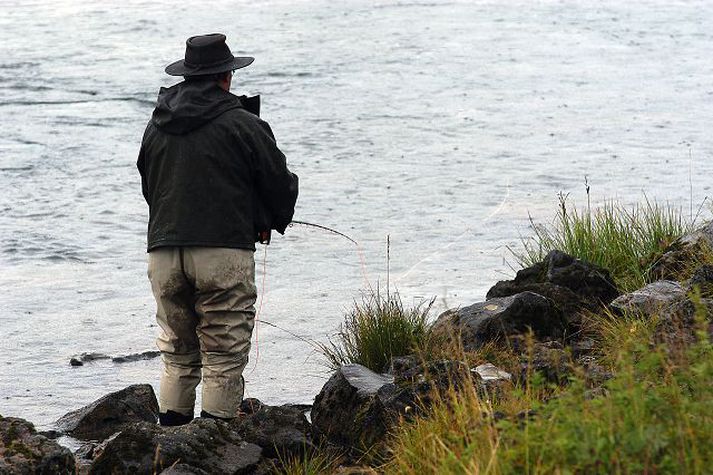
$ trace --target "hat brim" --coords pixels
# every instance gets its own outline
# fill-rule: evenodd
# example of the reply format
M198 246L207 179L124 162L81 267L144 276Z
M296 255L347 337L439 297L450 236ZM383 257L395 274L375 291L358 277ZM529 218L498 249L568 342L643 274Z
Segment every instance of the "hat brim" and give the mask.
M168 75L175 76L197 76L215 74L243 68L250 65L254 61L254 57L234 57L233 61L216 66L204 68L193 68L186 66L184 60L179 60L166 66L165 71Z

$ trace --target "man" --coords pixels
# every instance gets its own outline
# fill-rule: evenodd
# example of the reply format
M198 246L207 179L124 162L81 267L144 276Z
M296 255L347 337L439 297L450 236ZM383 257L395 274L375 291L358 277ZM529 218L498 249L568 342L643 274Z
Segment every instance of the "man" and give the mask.
M233 56L222 33L190 37L186 43L185 58L168 65L165 70L170 76L184 76L184 81L172 87L160 89L157 104L144 134L137 164L142 180L142 192L149 206L148 243L148 274L157 305L157 321L162 331L157 341L164 365L160 386L160 424L165 425L182 425L192 420L194 414L195 390L202 377L202 417L230 419L236 416L244 391L242 372L247 363L254 320L256 295L254 254L256 241L268 242L271 228L283 233L292 218L298 190L298 177L290 172L267 123L258 118L259 98L237 97L229 92L233 71L248 66L255 58Z

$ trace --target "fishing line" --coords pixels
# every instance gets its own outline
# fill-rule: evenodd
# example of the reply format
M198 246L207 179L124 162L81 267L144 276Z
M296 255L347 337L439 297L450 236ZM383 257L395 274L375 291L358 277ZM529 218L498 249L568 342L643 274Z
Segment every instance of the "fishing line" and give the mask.
M262 274L259 305L255 315L255 323L254 327L255 341L255 360L252 368L246 376L250 376L255 370L258 363L260 353L259 352L259 330L260 318L262 311L266 285L266 272L267 252L268 246L264 244L264 249L262 263Z
M453 240L444 246L438 249L417 262L405 272L395 279L396 283L409 275L421 264L436 255L448 249L458 242L467 234L475 232L470 227L466 227L465 231L459 235ZM480 223L483 224L489 221L501 212L509 198L510 192L510 181L509 178L506 184L506 192L504 197L491 213L486 216Z
M266 321L261 320L263 306L266 289L266 273L267 251L268 245L266 244L264 248L262 263L262 274L259 304L254 317L255 352L255 357L253 365L249 372L245 376L249 376L253 374L259 361L260 352L259 351L259 328L260 322L285 332L292 336L308 343L312 346L316 346L313 343L298 335L274 324ZM351 242L356 246L360 260L360 265L363 277L367 285L371 288L366 271L366 265L362 249L359 243L349 236L341 232L323 225L301 221L292 221L289 226L300 225L310 227L329 232L345 238Z
M370 281L368 277L365 259L362 247L357 241L346 234L332 228L322 225L298 220L294 220L289 224L290 228L294 225L298 225L315 228L321 230L326 231L345 238L351 242L356 246L359 259L361 272L366 286L371 289Z

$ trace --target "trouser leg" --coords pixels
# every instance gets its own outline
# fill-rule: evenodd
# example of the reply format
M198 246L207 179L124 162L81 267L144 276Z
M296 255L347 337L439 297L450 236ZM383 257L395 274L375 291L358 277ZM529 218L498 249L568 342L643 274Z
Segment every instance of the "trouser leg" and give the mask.
M195 390L201 379L201 366L200 347L196 331L198 319L194 309L195 298L192 285L188 280L184 271L180 248L160 248L149 253L149 277L157 306L157 321L162 331L157 340L157 345L162 355L164 366L160 384L159 399L160 412L165 413L172 411L192 418L195 404Z
M222 418L231 418L236 416L243 397L244 385L242 374L248 360L255 313L254 303L256 299L254 253L250 250L218 248L186 248L186 262L193 266L192 273L195 279L196 295L195 311L200 317L197 329L201 350L203 373L202 409L211 415Z

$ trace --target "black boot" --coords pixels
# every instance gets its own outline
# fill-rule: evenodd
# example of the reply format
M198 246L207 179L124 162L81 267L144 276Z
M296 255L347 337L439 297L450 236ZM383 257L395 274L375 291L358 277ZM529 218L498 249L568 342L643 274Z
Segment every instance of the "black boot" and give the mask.
M200 417L223 421L225 422L229 422L233 420L235 418L226 418L215 416L203 410L202 409L200 416Z
M159 413L159 424L162 426L178 426L187 424L193 420L193 415L186 415L170 410L165 413Z

